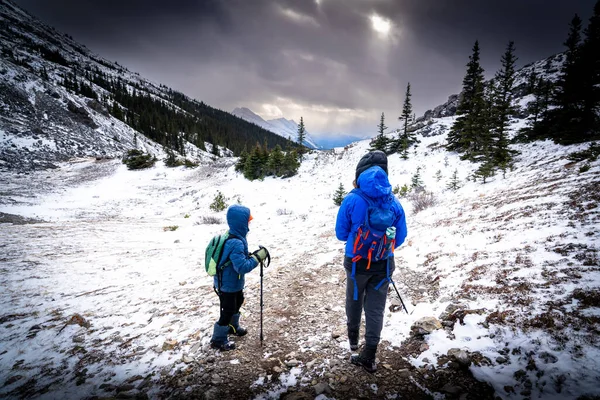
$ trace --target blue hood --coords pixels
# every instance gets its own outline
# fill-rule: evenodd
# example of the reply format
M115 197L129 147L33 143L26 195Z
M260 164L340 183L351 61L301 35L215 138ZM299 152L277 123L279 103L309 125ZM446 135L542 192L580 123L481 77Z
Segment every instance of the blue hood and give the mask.
M378 166L373 166L360 174L357 184L361 191L371 198L377 201L378 199L380 202L389 201L392 191L392 187L388 180L388 176L382 168Z
M234 235L245 238L249 230L249 219L251 214L250 209L244 206L235 204L235 205L230 206L227 212L227 221L229 228L229 232Z

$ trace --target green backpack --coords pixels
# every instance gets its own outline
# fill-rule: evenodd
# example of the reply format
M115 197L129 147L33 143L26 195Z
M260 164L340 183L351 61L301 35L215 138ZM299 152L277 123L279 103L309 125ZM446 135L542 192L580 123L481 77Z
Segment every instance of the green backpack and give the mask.
M231 238L229 232L225 232L224 234L215 236L212 238L206 248L205 255L205 270L209 276L213 276L217 275L217 268L221 260L223 249L225 242Z

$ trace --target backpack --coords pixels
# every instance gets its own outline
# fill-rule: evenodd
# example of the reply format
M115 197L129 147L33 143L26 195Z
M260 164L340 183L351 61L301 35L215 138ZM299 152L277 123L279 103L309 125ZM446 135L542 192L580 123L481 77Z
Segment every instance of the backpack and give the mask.
M225 232L224 234L218 235L213 237L208 244L205 251L205 270L209 276L213 276L217 275L218 269L221 259L225 242L234 236L229 236L229 232Z
M360 196L368 204L364 219L359 227L355 236L353 246L353 262L363 259L367 259L368 263L366 269L370 268L371 262L375 262L385 260L393 254L395 246L395 239L396 231L395 224L396 216L392 208L393 202L389 202L383 206L376 205L371 199L358 189L355 189L351 192Z

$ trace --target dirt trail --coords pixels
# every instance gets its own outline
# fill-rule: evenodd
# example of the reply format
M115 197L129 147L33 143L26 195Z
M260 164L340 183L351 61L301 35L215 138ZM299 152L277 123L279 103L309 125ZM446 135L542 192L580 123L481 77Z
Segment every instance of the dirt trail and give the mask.
M475 380L469 371L464 369L447 369L431 370L414 368L407 360L408 356L423 346L423 340L411 339L400 349L382 341L378 354L378 372L370 374L348 362L350 354L345 328L345 274L342 267L342 250L332 262L309 268L311 255L305 254L297 265L288 265L265 277L264 288L264 341L261 348L259 338L260 305L259 285L246 287L246 300L243 322L250 332L246 337L234 339L238 348L234 351L220 352L204 347L194 363L184 365L173 375L161 379L160 398L178 398L237 399L260 398L311 399L321 393L333 398L390 398L431 399L434 392L444 392L448 398L493 399L493 390L486 385ZM388 307L395 294L389 292Z

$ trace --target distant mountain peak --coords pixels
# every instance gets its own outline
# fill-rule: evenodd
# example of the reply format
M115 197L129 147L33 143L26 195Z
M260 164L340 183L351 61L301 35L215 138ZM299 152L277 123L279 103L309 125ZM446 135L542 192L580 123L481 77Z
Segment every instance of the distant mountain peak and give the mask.
M285 138L289 138L294 141L297 136L298 124L293 120L289 120L283 117L267 120L264 119L247 107L237 107L232 112L232 114L247 121L255 124L261 127ZM319 149L320 147L315 142L308 132L306 132L305 140L303 144L307 147L313 149Z

